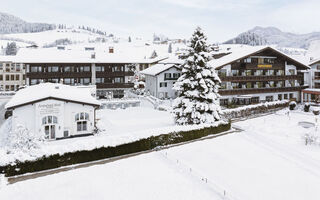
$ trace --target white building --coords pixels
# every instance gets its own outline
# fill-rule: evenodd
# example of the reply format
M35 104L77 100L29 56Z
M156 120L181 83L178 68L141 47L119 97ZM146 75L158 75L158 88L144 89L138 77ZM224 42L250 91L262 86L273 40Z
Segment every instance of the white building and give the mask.
M141 74L145 75L145 88L146 92L155 97L163 99L166 98L175 98L177 97L177 93L173 88L174 83L175 83L180 76L181 74L181 69L177 66L179 66L179 64L167 63L160 63L153 66L142 71Z
M320 59L316 59L318 60L312 60L309 65L310 67L310 71L309 69L307 75L306 79L309 86L309 88L302 91L302 101L307 102L320 102Z
M92 97L88 89L84 89L66 85L51 83L42 83L37 85L27 87L18 91L14 97L6 104L5 109L13 111L12 120L12 129L14 130L18 125L22 125L30 131L38 136L43 136L49 140L86 135L94 133L95 127L95 119L96 121L95 111L100 105L99 101Z
M25 85L26 81L25 74L25 66L23 63L15 61L15 56L0 56L0 90L3 91L15 91L20 88L20 87Z

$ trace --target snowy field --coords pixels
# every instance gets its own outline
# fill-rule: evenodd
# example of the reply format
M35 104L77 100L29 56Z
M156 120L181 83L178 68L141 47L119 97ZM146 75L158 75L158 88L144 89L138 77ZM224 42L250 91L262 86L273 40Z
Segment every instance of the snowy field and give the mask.
M235 125L245 131L212 139L206 140L134 157L106 164L70 171L26 181L7 186L0 190L0 196L2 200L11 199L107 199L199 199L203 200L210 199L277 200L289 199L294 200L306 199L311 200L318 200L320 196L320 146L316 145L305 146L303 138L305 133L312 132L314 128L304 128L297 124L302 121L315 122L315 117L310 113L304 113L300 111L294 111L287 115L287 110L282 110L274 114L235 123Z
M45 155L60 154L82 150L90 150L101 147L114 146L135 141L152 136L171 133L177 131L185 131L204 128L210 125L179 126L175 125L173 117L170 112L156 110L150 107L144 106L146 107L135 107L124 109L111 110L107 109L97 110L97 117L98 121L97 126L101 131L97 134L93 136L82 137L76 138L52 141L45 142L41 144L39 149L33 149L26 152L22 151L13 151L10 148L11 154L7 154L6 140L6 136L9 131L10 124L8 120L0 129L0 166L3 165L14 162L16 160L24 161L27 160L34 160ZM213 125L220 125L217 123Z

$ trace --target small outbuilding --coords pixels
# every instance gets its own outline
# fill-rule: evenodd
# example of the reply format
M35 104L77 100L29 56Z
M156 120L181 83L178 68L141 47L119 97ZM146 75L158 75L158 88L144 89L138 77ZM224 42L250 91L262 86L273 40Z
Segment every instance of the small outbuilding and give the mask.
M27 87L18 91L14 97L6 104L5 108L8 110L12 110L12 127L13 131L17 126L23 126L31 132L48 140L88 135L93 134L96 128L96 119L95 110L100 106L100 102L93 97L87 89L78 88L74 86L52 83L43 83L36 85Z

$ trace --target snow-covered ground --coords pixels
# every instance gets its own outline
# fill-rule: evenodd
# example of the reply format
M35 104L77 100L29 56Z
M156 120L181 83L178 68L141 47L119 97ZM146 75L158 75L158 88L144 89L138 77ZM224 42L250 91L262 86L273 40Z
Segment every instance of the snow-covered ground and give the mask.
M50 199L129 199L212 199L281 200L285 199L296 200L306 199L311 200L318 200L320 195L319 185L320 181L320 146L313 145L305 146L303 138L305 133L315 130L312 128L306 129L297 124L302 121L315 123L315 117L310 113L304 113L300 111L294 111L287 115L287 110L282 110L274 114L235 123L239 128L245 129L242 132L180 146L102 165L79 169L30 180L7 186L0 190L0 199L39 199L43 198ZM225 194L227 198L222 198Z
M9 133L10 121L8 121L0 128L0 166L8 164L18 160L22 161L29 160L34 160L45 155L60 154L82 150L90 150L101 147L114 146L135 141L152 136L153 136L175 132L192 130L196 129L200 129L211 125L179 126L175 125L173 117L170 112L156 110L151 107L144 105L141 107L135 107L124 109L111 110L107 109L97 110L97 117L98 121L97 126L101 131L97 134L93 136L83 137L61 140L45 142L41 144L39 149L28 150L28 152L17 150L8 149L13 153L7 154L6 139L6 135ZM218 125L219 123L214 124Z

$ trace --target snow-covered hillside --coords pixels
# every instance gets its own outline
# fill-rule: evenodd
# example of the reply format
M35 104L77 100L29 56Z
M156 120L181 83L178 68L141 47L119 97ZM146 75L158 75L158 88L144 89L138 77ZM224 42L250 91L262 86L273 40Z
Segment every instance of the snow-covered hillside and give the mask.
M301 48L308 49L312 42L319 40L320 40L320 32L316 32L305 34L293 34L295 33L284 32L277 28L273 27L260 27L258 26L244 33L242 33L238 36L237 37L227 41L226 43L231 44L249 44L253 42L254 41L250 41L244 40L247 38L242 36L244 35L248 35L253 34L260 38L259 39L264 41L265 39L267 44L275 44L279 46L280 47L288 47ZM256 39L255 37L251 40Z
M21 33L36 32L40 32L48 30L52 30L56 28L57 27L53 24L41 23L29 23L19 18L12 15L0 12L0 34L15 33Z

